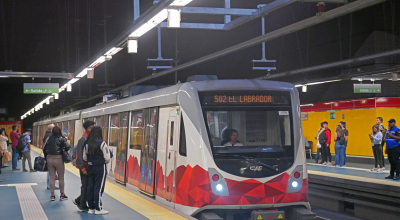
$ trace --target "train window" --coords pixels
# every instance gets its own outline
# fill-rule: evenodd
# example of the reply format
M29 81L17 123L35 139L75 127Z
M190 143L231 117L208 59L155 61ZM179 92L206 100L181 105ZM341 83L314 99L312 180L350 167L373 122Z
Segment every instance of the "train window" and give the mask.
M181 117L180 137L179 146L179 153L181 156L185 156L186 158L187 154L186 137L184 124L183 117Z
M68 121L68 132L71 134L68 136L68 140L71 146L74 146L75 145L74 141L75 127L75 120L72 120ZM72 148L71 150L71 155L72 153Z
M291 121L290 108L283 107L275 110L274 108L247 108L249 109L230 107L220 107L216 110L212 109L205 109L205 118L213 150L214 158L218 167L226 172L244 177L259 178L272 176L290 168L294 161L294 147L292 143Z
M135 112L137 113L132 113L132 115L130 131L131 138L130 149L135 149L140 150L142 149L143 141L143 113L141 112Z
M171 121L170 128L170 146L174 146L173 145L174 135L173 137L174 133L174 121Z
M108 115L104 115L100 117L99 121L96 121L96 125L100 126L102 129L102 133L103 139L107 144L108 138L108 129L109 123L108 125L109 120L109 116Z

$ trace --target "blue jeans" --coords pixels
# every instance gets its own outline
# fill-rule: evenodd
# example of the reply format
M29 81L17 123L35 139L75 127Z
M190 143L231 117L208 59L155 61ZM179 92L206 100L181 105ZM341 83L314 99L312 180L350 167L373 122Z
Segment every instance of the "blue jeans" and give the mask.
M345 147L346 149L345 145L340 145L339 142L336 142L335 145L335 165L344 166L345 158Z
M17 168L17 163L19 155L15 147L13 148L12 149L12 168L15 168L13 169Z
M321 148L317 148L317 149L315 160L317 164L320 158Z

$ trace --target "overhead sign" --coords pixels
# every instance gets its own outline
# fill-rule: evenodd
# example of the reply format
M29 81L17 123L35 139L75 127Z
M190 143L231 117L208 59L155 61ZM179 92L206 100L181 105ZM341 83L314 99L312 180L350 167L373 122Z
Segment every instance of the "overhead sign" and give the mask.
M24 94L46 94L59 93L59 84L57 83L24 83Z
M354 93L381 93L381 84L354 84Z

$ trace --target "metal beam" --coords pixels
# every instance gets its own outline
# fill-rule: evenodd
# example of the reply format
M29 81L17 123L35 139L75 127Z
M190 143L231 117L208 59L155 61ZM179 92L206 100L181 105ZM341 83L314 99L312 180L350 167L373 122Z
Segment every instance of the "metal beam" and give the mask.
M310 72L319 70L347 65L353 63L366 61L375 59L387 56L397 55L400 54L400 49L396 49L398 50L393 50L374 54L356 58L349 59L341 61L334 62L326 64L319 65L295 70L278 73L272 75L256 78L259 79L271 79L288 76L299 74L307 72L307 73Z
M205 23L204 23L181 23L180 29L196 29L213 30L223 30L224 26L224 24ZM165 28L169 27L168 26L167 22L162 22L160 25L160 27Z
M74 77L74 75L73 73L69 73L51 72L20 72L4 71L0 71L0 76L5 77L15 78L22 77L26 77L45 78L53 78L70 79Z
M250 9L230 8L221 8L201 7L184 7L182 8L181 9L181 13L188 14L198 14L217 15L234 15L238 16L249 15L253 15L253 13L257 12L257 9Z
M78 69L77 70L74 75L77 75L94 62L101 56L102 56L108 51L112 48L118 46L124 46L126 45L126 41L129 35L138 28L144 24L149 21L148 20L152 18L171 4L175 0L159 0L159 2L152 7L138 18L126 29L113 40L109 43L96 54L85 63Z
M239 17L228 23L224 26L224 29L229 30L255 19L281 8L285 6L298 1L299 0L277 0L275 1L270 3L258 9L251 15Z
M297 0L300 2L307 2L305 3L309 2L314 3L312 2L319 3L317 2L332 3L347 4L348 2L348 0Z
M319 16L315 16L296 23L277 30L267 34L242 43L217 52L186 63L150 76L146 77L111 90L109 92L120 91L135 85L178 71L189 68L208 61L248 48L261 43L267 41L277 38L296 31L312 26L337 17L350 13L388 0L358 0L358 1L339 7L330 11L326 12ZM96 95L84 101L75 103L67 107L67 108L82 104L88 101L99 98L108 93L107 92Z

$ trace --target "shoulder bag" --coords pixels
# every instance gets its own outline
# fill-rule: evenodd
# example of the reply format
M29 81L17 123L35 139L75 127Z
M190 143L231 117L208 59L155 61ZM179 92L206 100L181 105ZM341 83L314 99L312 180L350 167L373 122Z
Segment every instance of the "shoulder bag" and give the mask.
M42 152L41 152L39 156L35 158L34 163L34 170L42 172L47 171L48 171L47 165L47 161L46 158L42 157L43 150L45 147L49 138L50 137L48 137L45 142L43 146Z

